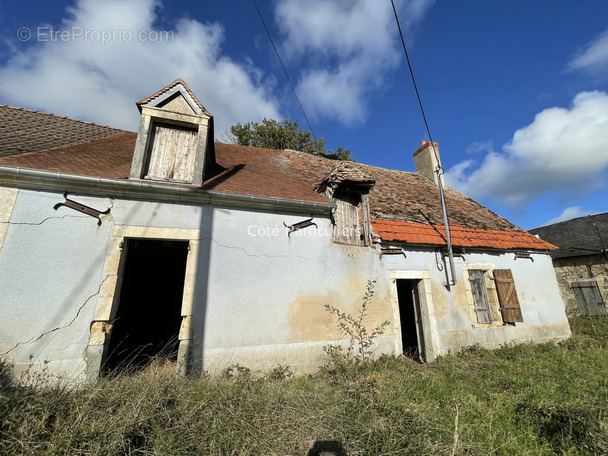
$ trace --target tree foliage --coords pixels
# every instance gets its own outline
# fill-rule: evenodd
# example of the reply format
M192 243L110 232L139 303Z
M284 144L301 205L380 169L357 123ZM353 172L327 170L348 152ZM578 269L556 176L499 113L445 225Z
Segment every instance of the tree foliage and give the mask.
M350 150L339 147L334 151L325 149L326 141L323 137L318 139L311 137L311 132L302 130L296 121L291 121L286 119L281 123L275 120L263 118L262 123L252 122L233 125L230 129L229 134L231 142L241 145L256 147L275 149L290 149L338 160L354 161L352 156Z

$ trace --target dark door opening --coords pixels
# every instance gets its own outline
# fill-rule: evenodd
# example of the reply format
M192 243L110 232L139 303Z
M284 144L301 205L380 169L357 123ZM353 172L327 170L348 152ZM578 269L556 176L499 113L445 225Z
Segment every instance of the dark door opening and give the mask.
M403 355L419 361L424 361L424 351L422 335L422 326L420 320L420 312L418 292L418 280L397 279L396 281L400 320Z
M152 360L159 357L173 361L177 360L178 338L181 321L181 308L188 248L188 242L138 239L125 240L124 254L126 258L118 307L111 334L104 366L106 372L144 368Z

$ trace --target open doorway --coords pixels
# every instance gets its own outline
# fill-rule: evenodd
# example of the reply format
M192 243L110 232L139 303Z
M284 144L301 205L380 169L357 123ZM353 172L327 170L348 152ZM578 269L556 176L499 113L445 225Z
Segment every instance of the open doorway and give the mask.
M139 369L146 366L152 359L159 357L173 361L177 360L178 339L181 322L181 311L188 247L188 241L151 240L147 239L125 239L123 254L124 267L118 307L106 353L104 368L105 373L129 369Z
M418 290L418 284L419 280L405 279L396 279L397 292L401 331L401 337L403 354L408 357L420 361L425 361L424 352L423 331L420 316L420 306Z

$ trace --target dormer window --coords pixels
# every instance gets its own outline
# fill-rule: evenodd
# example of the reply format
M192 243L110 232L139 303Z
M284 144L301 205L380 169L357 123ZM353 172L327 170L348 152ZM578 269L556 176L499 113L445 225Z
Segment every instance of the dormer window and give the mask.
M213 118L200 103L182 80L178 79L155 94L137 103L141 113L140 125L129 178L187 183L198 186L202 185L205 170L215 161L213 137Z
M369 202L368 193L376 182L350 163L340 163L317 187L317 191L323 193L337 205L332 218L333 225L332 240L337 243L366 246L371 244L371 236Z
M332 237L335 242L356 245L365 245L362 227L363 223L361 194L357 192L352 192L336 189L333 193L332 201L336 203L336 209L333 216L334 225Z
M147 169L144 178L156 180L168 180L191 183L193 181L194 163L196 153L197 129L175 125L154 122L150 136Z

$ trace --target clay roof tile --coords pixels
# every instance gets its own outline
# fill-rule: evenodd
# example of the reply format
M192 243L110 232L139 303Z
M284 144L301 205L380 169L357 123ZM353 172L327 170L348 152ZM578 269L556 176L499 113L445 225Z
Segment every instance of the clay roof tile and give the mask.
M385 240L432 245L445 245L445 231L442 226L442 214L437 187L428 179L415 173L385 169L358 163L342 162L296 151L274 150L219 143L215 143L216 162L206 173L203 188L244 194L328 203L328 199L314 190L328 177L358 182L375 183L369 192L370 209L376 234ZM0 106L0 117L9 118L9 122L0 126L0 166L10 166L119 179L128 177L137 134L32 111ZM550 249L550 245L526 233L483 206L453 189L446 187L445 192L449 216L453 231L454 244L465 247L480 246L499 248L535 248ZM33 128L20 136L7 136L5 130L18 130L18 122L10 119L19 118L24 112L31 117L26 123ZM2 153L16 149L18 154L2 157ZM390 220L383 216L409 219L409 222ZM54 142L53 135L63 138L64 142Z
M469 228L454 225L451 229L451 237L453 246L467 248L477 247L507 250L523 249L540 250L552 250L556 247L524 231L510 231ZM445 231L444 226L433 226L412 222L377 218L371 223L375 232L382 240L390 242L398 242L408 244L422 244L440 246L446 246Z

